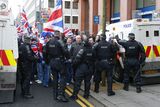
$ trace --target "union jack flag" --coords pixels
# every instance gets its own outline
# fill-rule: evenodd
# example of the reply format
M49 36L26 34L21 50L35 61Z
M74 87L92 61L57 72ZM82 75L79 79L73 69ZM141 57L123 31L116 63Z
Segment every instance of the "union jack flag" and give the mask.
M43 33L42 34L42 35L49 32L50 33L54 33L55 30L57 30L61 32L62 34L63 32L63 25L62 10L62 0L57 0L56 5L47 23L45 24Z
M24 28L28 28L29 26L28 21L25 10L23 8L21 15L21 22L24 27Z
M73 34L71 30L71 28L70 30L67 26L65 29L64 27L64 33L65 37L72 36Z

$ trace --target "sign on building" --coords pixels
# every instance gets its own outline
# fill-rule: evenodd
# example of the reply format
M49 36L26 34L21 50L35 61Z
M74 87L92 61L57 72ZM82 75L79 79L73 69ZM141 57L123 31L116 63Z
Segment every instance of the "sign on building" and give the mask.
M99 16L94 16L94 22L95 24L99 24Z
M42 8L41 13L41 21L44 23L46 23L48 20L51 14L51 12L50 8Z

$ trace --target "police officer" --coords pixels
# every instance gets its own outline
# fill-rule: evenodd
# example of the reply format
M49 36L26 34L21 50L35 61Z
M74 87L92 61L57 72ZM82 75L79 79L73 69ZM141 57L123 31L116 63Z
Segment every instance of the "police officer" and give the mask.
M101 80L101 73L102 71L106 71L107 73L107 83L108 87L107 92L108 90L108 96L116 95L115 94L115 93L112 89L112 81L113 65L114 67L113 60L114 58L117 50L118 50L117 46L110 43L111 42L106 41L106 35L102 35L102 40L98 43L95 44L93 48L96 55L97 60L96 67L97 65L95 75L96 76L95 79L95 89L94 91L98 93L99 91L99 84Z
M126 51L125 56L125 60L124 64L125 62L124 78L124 85L123 89L127 91L129 90L129 74L130 70L133 70L133 72L135 75L135 77L133 78L136 85L136 89L137 93L140 93L142 91L141 88L141 83L140 68L142 64L144 65L145 60L146 56L145 55L145 51L143 46L139 41L138 43L135 39L135 34L133 33L129 33L129 37L128 35L129 40L125 43L121 43L124 47Z
M89 40L85 40L84 47L83 46L81 50L80 48L80 50L73 61L77 66L76 73L75 71L75 76L74 89L73 94L70 98L74 100L78 98L77 95L79 91L81 86L81 82L84 80L85 89L84 91L84 95L83 97L87 99L88 99L90 92L89 94L91 82L90 81L93 74L93 68L94 60L95 56L94 56L92 48L92 44L87 41Z
M46 45L46 54L48 58L49 60L50 58L50 64L53 76L53 83L54 95L54 99L62 102L67 102L68 100L65 96L65 91L64 93L66 83L65 82L65 72L64 59L66 56L66 52L64 48L60 42L59 41L59 36L58 34L54 36ZM59 86L58 84L59 82Z
M32 63L37 60L37 57L35 57L33 52L31 48L30 39L30 37L24 36L24 43L20 45L19 50L19 63L20 63L22 68L20 72L21 74L21 87L22 95L23 97L28 99L33 98L33 97L30 92L30 83L32 71Z

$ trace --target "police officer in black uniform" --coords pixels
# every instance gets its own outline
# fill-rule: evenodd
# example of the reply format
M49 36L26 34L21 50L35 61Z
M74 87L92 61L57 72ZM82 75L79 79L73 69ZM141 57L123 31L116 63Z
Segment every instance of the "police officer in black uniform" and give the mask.
M106 41L106 35L102 35L102 40L98 43L96 43L93 47L94 51L96 55L97 60L96 67L97 65L95 75L97 77L93 77L95 78L95 89L94 91L98 93L99 91L99 84L101 80L101 73L102 71L106 71L107 73L107 83L108 87L107 92L108 90L108 96L116 95L115 94L115 93L112 89L112 85L113 67L114 65L113 60L118 49L119 48L115 45L110 43L111 42Z
M74 100L78 98L77 95L79 91L81 86L81 83L84 79L85 90L84 91L84 95L83 97L87 99L88 98L90 93L89 94L91 82L90 81L93 74L93 68L95 56L94 56L92 48L92 44L89 43L88 40L85 40L84 47L82 47L78 53L75 58L75 60L73 60L73 64L74 62L77 66L76 73L75 71L75 76L74 89L73 94L70 98Z
M65 81L65 69L64 60L66 56L67 56L66 51L62 45L59 41L59 34L55 35L54 36L46 45L46 54L48 58L49 60L50 58L50 64L53 76L53 85L54 95L54 99L62 102L68 102L68 100L65 96L65 90L64 92L66 84ZM59 82L59 86L58 84Z
M37 60L37 57L35 57L33 52L31 48L30 41L30 37L24 36L24 43L20 45L19 50L19 59L18 63L19 62L21 67L23 68L21 70L20 68L21 80L21 87L22 95L23 97L28 99L33 98L33 97L30 92L30 83L32 71L32 63Z
M133 33L129 33L129 40L125 43L120 43L123 47L124 45L124 47L126 51L125 56L125 60L124 64L125 62L124 79L124 85L123 89L127 91L129 90L129 74L132 69L135 75L135 77L133 78L136 85L137 93L140 93L142 91L141 88L141 80L140 71L140 67L144 65L145 60L146 56L145 55L145 51L143 46L139 41L138 43L135 39L135 34Z

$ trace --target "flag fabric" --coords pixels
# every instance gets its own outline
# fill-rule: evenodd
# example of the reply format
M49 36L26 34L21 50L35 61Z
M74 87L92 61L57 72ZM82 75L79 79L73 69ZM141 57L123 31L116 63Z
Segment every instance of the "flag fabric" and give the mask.
M70 30L67 26L64 30L64 33L65 37L72 36L73 34L71 30L71 28Z
M46 35L44 34L48 32L54 34L55 29L56 30L61 32L62 34L63 32L63 25L62 10L62 0L57 0L56 5L49 19L48 18L48 22L44 25L44 28L43 35L41 36Z
M18 34L19 33L27 33L28 32L29 34L29 25L28 21L25 10L23 9L19 16L17 20L17 25L16 26Z
M21 22L24 28L29 28L28 20L26 14L25 10L23 8L21 15Z

